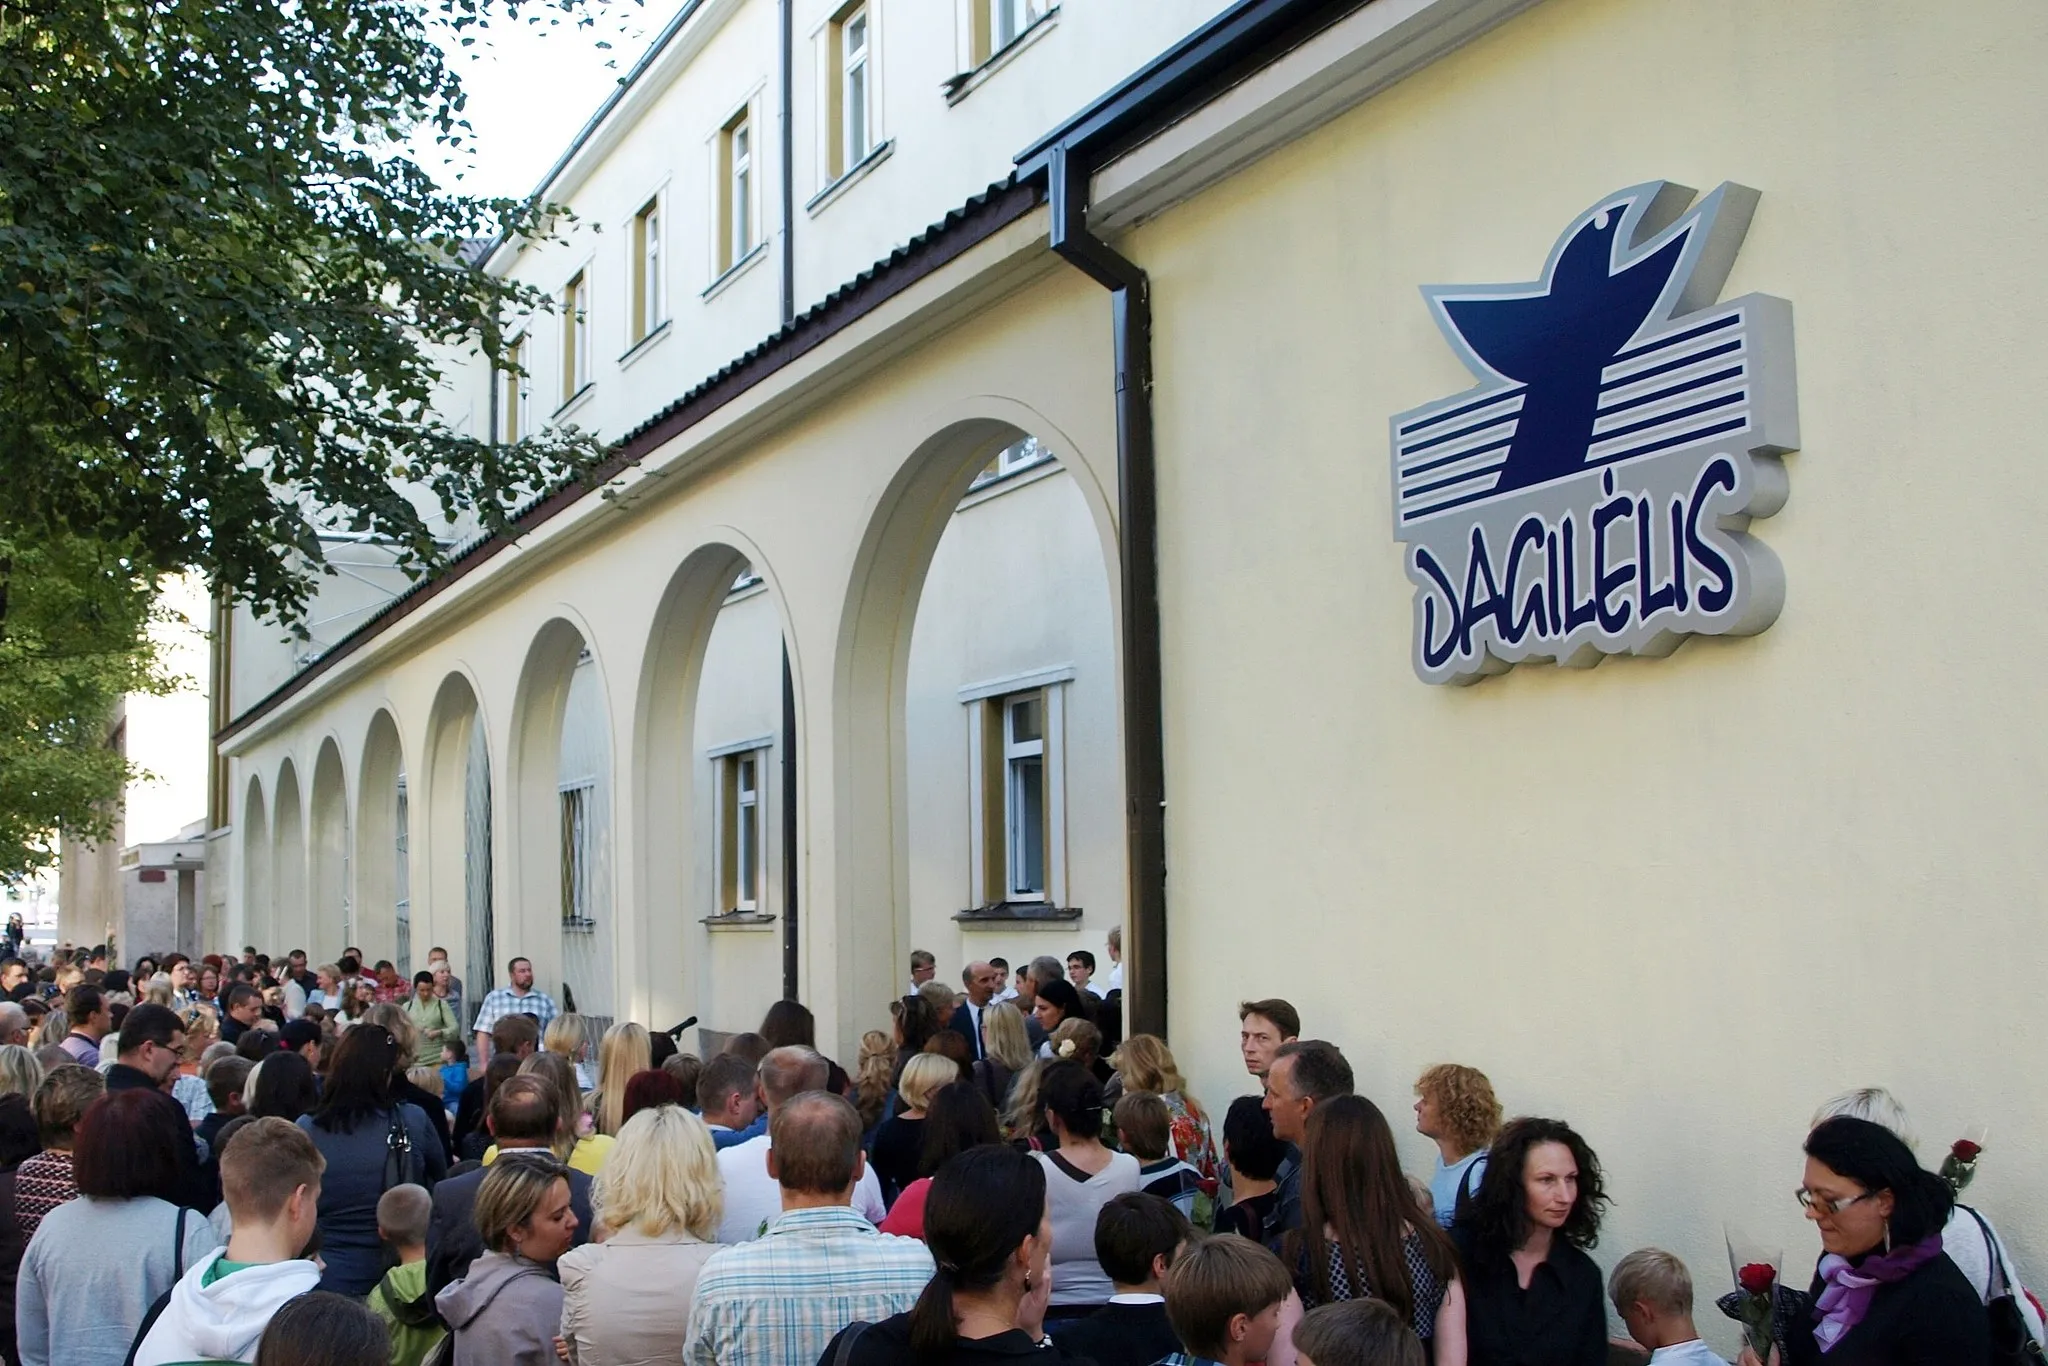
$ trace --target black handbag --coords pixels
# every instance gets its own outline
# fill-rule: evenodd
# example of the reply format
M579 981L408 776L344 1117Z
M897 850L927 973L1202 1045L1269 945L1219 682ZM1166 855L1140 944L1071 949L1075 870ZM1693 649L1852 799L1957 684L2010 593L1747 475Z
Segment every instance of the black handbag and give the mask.
M1990 1361L1995 1366L2048 1366L2048 1354L2034 1337L2017 1302L2018 1289L2013 1285L1999 1245L1988 1224L1974 1208L1962 1206L1975 1220L1985 1241L1990 1269L1985 1294L1992 1346Z
M406 1184L412 1180L412 1146L409 1132L404 1123L403 1105L393 1104L387 1140L382 1189L388 1191L399 1185Z

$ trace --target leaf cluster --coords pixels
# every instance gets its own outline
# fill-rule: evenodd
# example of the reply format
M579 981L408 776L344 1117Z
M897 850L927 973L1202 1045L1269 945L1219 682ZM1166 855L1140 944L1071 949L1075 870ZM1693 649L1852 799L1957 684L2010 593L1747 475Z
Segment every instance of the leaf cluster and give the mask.
M388 538L409 570L431 568L451 525L501 531L527 496L589 467L598 452L573 432L504 446L452 427L434 409L439 356L459 347L501 358L499 319L547 307L545 296L478 268L483 244L539 232L551 206L446 192L404 151L408 138L458 147L468 135L460 83L435 38L477 31L492 0L0 0L0 426L9 433L0 532L20 544L76 538L115 548L147 572L196 569L218 590L290 619L303 608L323 558L317 533L339 528ZM578 0L551 0L540 12L573 10Z

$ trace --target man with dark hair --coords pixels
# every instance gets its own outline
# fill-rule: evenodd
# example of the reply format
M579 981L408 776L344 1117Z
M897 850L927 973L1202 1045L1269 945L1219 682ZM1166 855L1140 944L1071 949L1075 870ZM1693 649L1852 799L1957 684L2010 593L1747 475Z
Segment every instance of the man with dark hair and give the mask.
M162 969L170 976L174 1002L182 1005L197 1004L199 997L196 984L196 977L188 957L180 953L171 953L163 960Z
M824 1060L805 1048L782 1048L763 1060L764 1077L775 1071L770 1134L764 1139L767 1168L778 1188L780 1210L760 1237L712 1254L698 1275L683 1360L691 1366L725 1366L729 1363L799 1366L818 1361L833 1338L851 1322L875 1322L909 1310L934 1274L932 1258L921 1241L879 1233L870 1220L849 1207L859 1182L872 1179L860 1147L861 1119L845 1098L812 1088L787 1096L776 1093L793 1079L826 1071ZM723 1163L743 1146L719 1155Z
M1241 1024L1240 1045L1247 1072L1261 1079L1265 1077L1275 1055L1282 1046L1298 1038L1301 1028L1299 1012L1288 1002L1279 998L1242 1002L1239 1013Z
M1261 1097L1245 1096L1234 1100L1227 1114L1223 1132L1225 1157L1232 1176L1233 1202L1218 1214L1218 1232L1233 1232L1262 1243L1267 1241L1278 1204L1278 1176L1291 1155L1289 1147L1274 1134L1271 1120Z
M536 1018L522 1013L511 1013L498 1019L491 1029L492 1051L521 1059L529 1057L538 1049L541 1033ZM482 1085L466 1086L457 1105L452 1136L458 1152L465 1141L485 1125Z
M106 1073L106 1090L110 1095L128 1090L146 1090L162 1094L165 1083L180 1064L187 1034L181 1017L170 1008L147 1002L127 1011L118 1038L118 1061ZM180 1205L208 1213L218 1202L218 1193L203 1170L193 1132L188 1122L180 1129L184 1140L178 1146Z
M996 992L992 999L998 1002L1015 1000L1017 993L1010 979L1011 975L1009 962L1005 957L998 955L990 957L989 964L996 972Z
M1171 1203L1155 1195L1128 1193L1113 1197L1098 1213L1094 1237L1097 1259L1115 1289L1106 1306L1089 1316L1051 1326L1048 1332L1067 1358L1090 1358L1099 1366L1148 1366L1181 1349L1165 1311L1162 1280L1183 1248L1198 1235L1192 1225Z
M768 1116L769 1131L717 1152L717 1161L726 1199L717 1242L740 1243L759 1237L773 1221L781 1205L782 1189L771 1161L777 1115L796 1095L825 1089L829 1075L829 1063L812 1049L793 1046L773 1050L761 1060L756 1086ZM887 1213L878 1178L864 1163L849 1180L854 1188L849 1197L854 1208L877 1226Z
M470 1264L485 1251L474 1217L476 1200L487 1169L480 1166L446 1177L432 1188L433 1207L427 1235L427 1283L432 1295L467 1274ZM534 1156L550 1156L559 1116L557 1094L538 1077L522 1075L505 1080L493 1094L485 1121L498 1149L497 1161L519 1161ZM572 1168L568 1174L572 1208L577 1216L576 1246L584 1244L596 1227L591 1208L591 1177Z
M520 1014L531 1016L542 1033L560 1012L556 1004L546 993L534 989L534 972L530 960L522 956L512 958L508 964L509 986L495 989L485 996L479 1008L473 1027L476 1038L475 1062L480 1066L487 1065L494 1047L492 1033L496 1024L509 1015Z
M745 1140L759 1113L759 1095L756 1084L757 1068L740 1055L722 1053L706 1061L699 1072L695 1097L716 1148L732 1147Z
M1067 961L1067 978L1077 992L1087 992L1099 998L1106 995L1106 990L1092 980L1097 966L1095 957L1091 951L1083 949L1070 952Z
M80 1065L96 1068L100 1061L100 1042L113 1028L111 1011L100 987L95 985L80 985L70 990L65 1007L70 1031L58 1045Z
M1275 1136L1298 1149L1304 1140L1307 1119L1318 1103L1353 1093L1354 1079L1351 1067L1336 1045L1320 1040L1297 1040L1280 1047L1266 1075L1265 1108L1272 1119ZM1301 1165L1298 1155L1291 1155L1279 1174L1278 1193L1271 1236L1276 1237L1301 1225L1300 1189Z
M4 995L6 999L18 1003L34 992L34 986L28 966L24 960L17 956L10 956L0 960L0 995Z
M224 1042L237 1045L245 1032L254 1027L262 1014L262 992L246 982L237 982L226 991L224 998L225 1009L219 1025L220 1038Z

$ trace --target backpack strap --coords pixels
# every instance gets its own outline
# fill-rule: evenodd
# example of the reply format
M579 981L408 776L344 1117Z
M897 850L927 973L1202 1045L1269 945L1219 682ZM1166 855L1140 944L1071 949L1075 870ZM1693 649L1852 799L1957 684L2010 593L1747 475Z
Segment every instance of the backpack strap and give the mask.
M183 1244L186 1222L191 1210L181 1205L177 1211L174 1238L174 1282L182 1278L185 1269Z
M865 1321L855 1321L841 1334L838 1347L834 1355L834 1366L849 1366L855 1345L870 1324Z
M1985 1299L1987 1303L1997 1297L1997 1288L2000 1282L2004 1282L2008 1294L2012 1293L2012 1284L1996 1239L1986 1221L1975 1208L1965 1205L1958 1206L1969 1214L1979 1228L1986 1244L1988 1269Z

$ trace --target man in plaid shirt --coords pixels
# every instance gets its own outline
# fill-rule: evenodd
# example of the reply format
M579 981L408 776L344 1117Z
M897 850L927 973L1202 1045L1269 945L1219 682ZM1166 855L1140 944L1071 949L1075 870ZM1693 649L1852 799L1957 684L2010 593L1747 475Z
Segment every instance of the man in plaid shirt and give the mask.
M911 1309L933 1273L933 1260L922 1241L882 1234L850 1204L864 1166L859 1115L844 1098L824 1091L809 1091L792 1098L773 1116L768 1163L782 1190L782 1212L759 1239L714 1253L698 1277L683 1355L685 1366L814 1366L827 1344L852 1321L876 1322Z
M556 1003L545 993L533 990L534 973L530 960L520 956L507 963L512 986L490 991L482 1001L473 1027L475 1035L474 1061L480 1066L488 1063L491 1053L491 1031L498 1021L508 1015L522 1013L533 1017L544 1036L547 1027L560 1013Z

